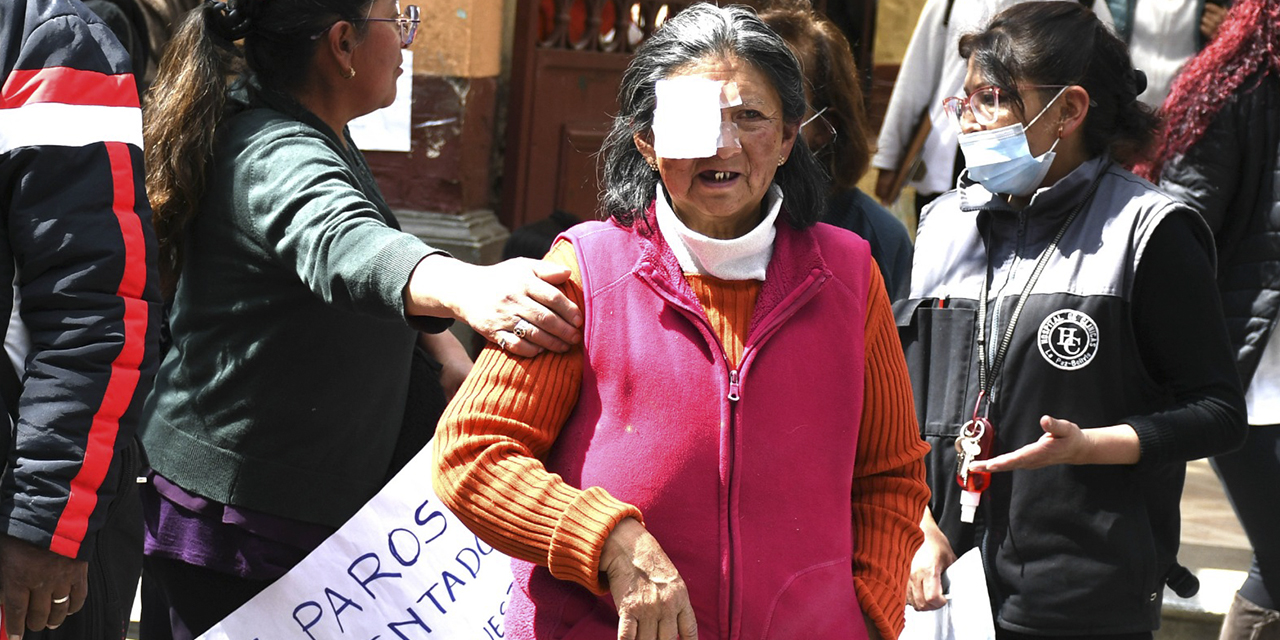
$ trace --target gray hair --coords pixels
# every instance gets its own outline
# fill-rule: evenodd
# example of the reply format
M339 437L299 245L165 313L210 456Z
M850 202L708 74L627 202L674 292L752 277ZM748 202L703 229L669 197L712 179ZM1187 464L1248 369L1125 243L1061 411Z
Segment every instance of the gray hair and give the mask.
M623 76L618 97L619 111L599 153L603 161L602 212L626 227L642 216L653 198L659 178L634 144L634 136L650 132L656 103L656 81L667 78L675 72L710 57L737 58L754 66L767 77L781 98L784 122L798 126L806 111L803 74L794 55L784 41L761 21L752 9L736 5L723 8L701 2L679 12L640 46ZM790 225L803 229L815 223L825 209L826 175L799 133L787 162L778 168L774 180L785 194L784 212Z

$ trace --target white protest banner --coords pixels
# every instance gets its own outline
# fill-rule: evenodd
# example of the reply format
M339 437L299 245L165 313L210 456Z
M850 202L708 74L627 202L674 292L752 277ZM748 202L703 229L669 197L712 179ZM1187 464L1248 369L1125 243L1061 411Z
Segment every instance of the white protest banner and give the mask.
M432 490L430 444L333 535L291 571L199 638L203 640L373 640L467 639L494 640L504 637L503 621L512 581L509 558L480 541L443 505Z

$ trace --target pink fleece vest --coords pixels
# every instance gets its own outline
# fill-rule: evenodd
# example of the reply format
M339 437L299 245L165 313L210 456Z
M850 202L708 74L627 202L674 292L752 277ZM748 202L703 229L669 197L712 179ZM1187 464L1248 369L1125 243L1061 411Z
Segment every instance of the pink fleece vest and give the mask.
M565 234L577 250L585 291L585 367L581 394L545 465L575 487L599 486L641 510L646 524L685 579L698 621L700 639L859 639L865 637L852 579L851 485L863 402L864 332L871 260L867 243L853 234L823 224L801 232L780 221L774 251L751 323L741 365L734 371L676 260L651 220L629 230L609 222L582 223ZM546 568L515 561L516 584L507 618L507 639L616 639L618 619L612 600L551 576Z

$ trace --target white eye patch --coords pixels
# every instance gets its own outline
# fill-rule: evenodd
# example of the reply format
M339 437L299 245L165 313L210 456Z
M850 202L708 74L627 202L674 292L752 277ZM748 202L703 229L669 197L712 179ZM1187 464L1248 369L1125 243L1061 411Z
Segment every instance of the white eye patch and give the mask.
M733 82L724 82L694 77L682 77L656 81L656 103L653 126L655 152L661 158L702 158L714 156L719 148L742 148L736 123L721 121L721 109L742 104L737 85Z

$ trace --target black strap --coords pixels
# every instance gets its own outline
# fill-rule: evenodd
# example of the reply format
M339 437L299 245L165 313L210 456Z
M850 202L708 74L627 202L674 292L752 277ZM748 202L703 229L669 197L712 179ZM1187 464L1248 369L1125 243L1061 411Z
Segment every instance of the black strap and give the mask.
M1165 582L1175 594L1182 598L1190 598L1198 593L1200 587L1200 583L1196 575L1184 566L1176 562L1170 568L1165 578Z

